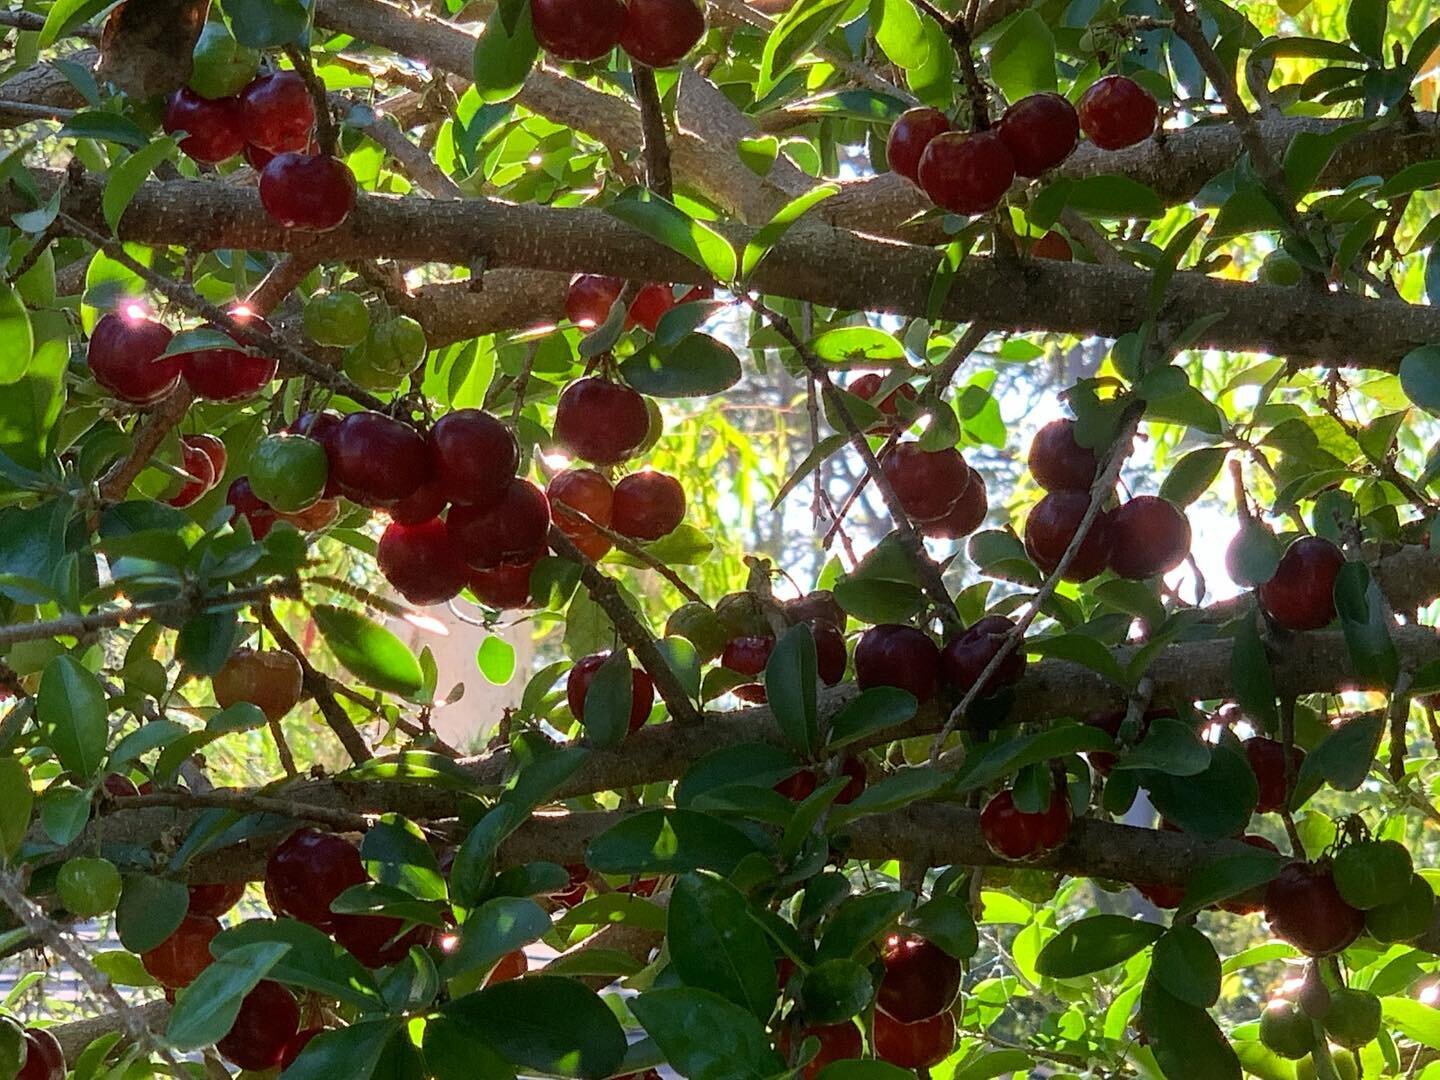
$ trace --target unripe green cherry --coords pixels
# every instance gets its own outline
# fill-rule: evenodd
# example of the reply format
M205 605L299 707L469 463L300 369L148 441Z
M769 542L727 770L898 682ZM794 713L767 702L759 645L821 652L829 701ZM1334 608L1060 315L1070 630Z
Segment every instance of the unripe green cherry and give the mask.
M303 311L303 323L305 334L319 345L343 348L358 345L365 340L370 328L370 316L364 300L355 293L339 291L315 294L307 302Z
M1358 909L1369 910L1402 899L1413 875L1413 866L1409 853L1403 845L1395 841L1365 841L1347 846L1334 857L1333 866L1335 884L1345 902Z
M112 863L103 858L77 857L69 860L61 866L57 878L57 892L62 903L73 914L83 918L91 918L113 911L120 900L122 885L121 875Z
M328 477L328 460L324 447L318 442L305 436L283 433L265 436L251 453L248 474L252 488L257 496L277 511L284 513L298 512L314 504L322 496Z
M370 364L382 371L401 376L411 373L425 359L428 347L423 328L417 321L407 316L401 316L386 322L372 326L366 338L364 347Z

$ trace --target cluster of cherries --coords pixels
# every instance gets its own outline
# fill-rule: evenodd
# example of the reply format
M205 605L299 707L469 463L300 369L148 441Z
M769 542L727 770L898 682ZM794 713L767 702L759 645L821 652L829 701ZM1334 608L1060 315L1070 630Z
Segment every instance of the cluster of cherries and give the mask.
M658 69L676 64L696 45L705 32L705 18L699 5L689 0L531 0L531 15L536 41L552 56L560 60L589 62L601 59L619 45L633 61Z
M215 166L243 153L250 165L260 173L259 190L262 205L271 218L284 227L323 232L341 225L356 204L357 186L353 175L342 160L316 150L313 141L316 118L314 102L304 80L295 71L279 70L259 75L233 97L207 98L186 87L176 90L167 103L163 124L166 133L185 132L179 148L192 160Z
M887 142L890 169L917 184L936 205L954 213L978 216L997 207L1017 177L1037 178L1060 164L1075 150L1081 130L1096 147L1116 151L1136 144L1153 135L1159 115L1156 100L1139 84L1125 76L1111 75L1094 82L1083 94L1077 108L1061 95L1050 93L1031 94L1010 106L995 127L969 132L955 131L947 115L935 108L921 107L908 110L894 123Z
M20 1071L15 1074L15 1080L64 1080L67 1071L63 1050L58 1040L48 1029L28 1027L24 1029L25 1057Z

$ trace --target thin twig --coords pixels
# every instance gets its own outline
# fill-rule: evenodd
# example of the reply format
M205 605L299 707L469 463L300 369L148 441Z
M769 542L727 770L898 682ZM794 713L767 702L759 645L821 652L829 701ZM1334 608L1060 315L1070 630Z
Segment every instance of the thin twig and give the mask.
M310 693L327 724L338 738L355 764L361 764L372 759L373 755L365 741L331 691L328 679L314 668L305 652L280 622L267 603L256 607L260 621L275 639L277 645L296 659L301 667L304 689Z
M324 825L335 830L347 832L365 832L371 827L372 819L360 814L340 809L296 802L278 797L256 795L248 792L216 790L205 794L182 791L159 791L143 795L112 797L105 802L109 812L114 813L168 807L183 809L220 809L248 813L272 814Z
M316 137L321 153L335 157L338 136L338 132L330 110L327 92L323 82L315 71L307 49L295 44L285 45L284 51L305 83L314 107L316 123Z
M182 383L168 396L150 409L136 427L130 450L104 474L98 486L99 496L102 502L114 502L123 499L133 483L150 461L156 451L174 428L182 422L194 400L194 394Z
M75 115L77 110L56 106L26 102L9 99L0 99L0 113L8 113L18 116L44 120L66 121Z
M287 255L276 263L245 299L245 307L259 315L266 315L281 303L317 265L315 260L299 255Z
M1285 789L1285 797L1279 812L1295 858L1302 858L1306 856L1304 844L1294 821L1291 805L1298 777L1295 759L1295 724L1296 700L1293 695L1287 695L1281 702L1281 736ZM1257 610L1254 617L1261 618Z
M705 598L689 585L666 563L652 554L630 537L592 519L582 511L560 501L552 501L552 509L591 528L604 537L616 548L658 573L673 585L688 601L705 603Z
M991 126L989 112L989 94L979 74L975 64L971 32L963 19L953 18L937 8L930 0L914 0L915 4L942 27L950 41L960 63L962 77L972 109L972 125L975 130L985 131Z
M644 157L646 163L647 183L650 189L668 200L673 197L673 180L664 113L653 69L637 63L633 68L632 75L640 110Z

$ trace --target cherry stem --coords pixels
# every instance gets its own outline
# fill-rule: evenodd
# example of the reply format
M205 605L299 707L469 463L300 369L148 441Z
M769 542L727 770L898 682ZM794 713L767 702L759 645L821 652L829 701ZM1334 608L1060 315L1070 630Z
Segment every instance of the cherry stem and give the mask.
M596 521L580 510L558 500L551 505L560 513L593 529L608 540L613 546L641 562L668 580L687 601L709 605L707 601L669 566L630 537Z
M285 45L285 53L304 82L313 102L316 120L316 137L321 153L331 157L336 156L338 133L330 109L327 91L322 80L315 71L308 50L295 44Z
M940 10L929 0L914 0L917 7L937 22L946 33L960 62L962 79L966 87L972 110L972 127L980 132L991 127L989 109L989 95L975 65L971 32L964 19L950 16Z

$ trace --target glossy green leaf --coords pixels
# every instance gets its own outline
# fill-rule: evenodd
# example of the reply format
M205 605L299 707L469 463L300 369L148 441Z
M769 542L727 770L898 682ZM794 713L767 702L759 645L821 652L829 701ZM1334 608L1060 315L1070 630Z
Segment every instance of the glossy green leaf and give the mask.
M736 254L729 241L707 225L687 215L673 203L651 193L631 188L608 205L606 212L680 254L707 271L717 282L726 283L735 279L737 268Z
M764 1020L774 1008L776 981L771 946L762 928L750 915L747 899L732 884L712 874L692 873L683 875L673 889L668 910L667 942L672 966L684 984L713 992Z
M488 19L476 44L473 65L475 86L483 102L494 104L510 101L519 93L539 55L539 47L534 34L529 4L521 5L518 18L508 27L504 19Z
M105 692L95 675L69 654L55 657L45 668L37 695L36 711L47 742L53 749L63 767L85 779L93 778L103 761L108 739L108 704Z
M470 1027L502 1056L517 1065L549 1074L595 1080L613 1075L626 1053L626 1037L617 1019L597 994L574 980L540 974L501 983L450 1002L441 1010L442 1014Z
M818 682L816 648L813 633L808 624L802 623L789 629L775 645L764 672L768 701L775 720L790 745L801 754L813 754L818 748Z
M1073 978L1115 966L1156 941L1164 932L1164 926L1119 915L1104 914L1083 918L1067 925L1041 949L1036 961L1036 969L1043 975L1053 978Z
M318 605L313 610L313 617L323 637L338 661L357 678L376 689L407 695L416 693L423 684L423 676L418 662L406 646L393 633L357 612L329 605Z
M159 164L172 158L178 144L176 137L167 135L157 139L128 157L113 168L106 182L102 198L102 207L107 226L115 232L124 213L140 188Z
M739 358L731 347L708 334L690 333L668 348L656 344L648 345L620 362L620 370L627 384L643 393L659 398L693 398L718 394L734 386L743 375Z
M271 942L247 945L231 950L204 969L193 982L178 991L166 1030L166 1040L179 1051L190 1051L212 1045L227 1034L234 1025L244 996L252 990L289 949L287 944Z
M991 76L1012 103L1032 94L1057 90L1055 43L1049 24L1036 10L1025 10L1012 20L991 48L989 56Z
M838 193L840 189L836 184L822 184L791 200L764 226L748 241L741 257L740 276L742 281L748 280L758 266L789 229L816 205Z
M635 1016L662 1051L668 1063L690 1080L757 1080L781 1074L783 1064L772 1048L762 1025L752 1013L707 990L686 987L677 989L654 989L640 995L629 1004Z
M660 874L709 869L728 875L740 861L755 850L753 842L734 826L708 815L686 810L651 809L625 818L590 842L587 851L587 864L597 872L613 874Z

